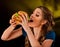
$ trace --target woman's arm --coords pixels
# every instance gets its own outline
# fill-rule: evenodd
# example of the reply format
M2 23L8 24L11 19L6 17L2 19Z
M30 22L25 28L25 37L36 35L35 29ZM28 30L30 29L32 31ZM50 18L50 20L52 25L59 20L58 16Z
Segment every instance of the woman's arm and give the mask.
M53 42L53 40L51 39L47 39L44 41L43 42L41 46L39 42L37 39L36 40L32 32L28 27L27 29L25 29L29 39L30 43L32 47L51 47L51 46Z
M14 30L17 25L14 19L10 19L9 23L11 24L3 33L1 37L1 39L6 41L9 40L13 39L21 35L22 35L22 27L18 29Z
M1 37L2 40L6 40L9 36L15 27L11 25L3 32L3 33Z
M42 47L42 44L41 46L37 39L35 39L35 37L29 27L26 26L25 30L27 34L29 40L32 47Z
M22 35L22 27L21 27L18 29L14 30L15 27L11 25L3 32L3 33L1 37L1 39L6 41L11 40L18 37Z
M51 39L47 39L43 41L42 46L43 47L51 47L51 46L53 42L53 40Z

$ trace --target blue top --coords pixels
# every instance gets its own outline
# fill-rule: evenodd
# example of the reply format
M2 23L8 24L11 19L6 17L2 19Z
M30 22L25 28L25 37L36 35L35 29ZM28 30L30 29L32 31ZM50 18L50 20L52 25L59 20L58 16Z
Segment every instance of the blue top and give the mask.
M52 30L48 32L47 33L45 37L45 39L52 39L53 41L52 46L50 47L54 47L54 43L55 39L56 36L54 31ZM25 31L24 30L23 28L23 36L26 37L27 35Z
M52 39L53 41L52 46L50 47L54 47L54 44L56 35L54 31L52 30L50 31L46 34L45 39Z

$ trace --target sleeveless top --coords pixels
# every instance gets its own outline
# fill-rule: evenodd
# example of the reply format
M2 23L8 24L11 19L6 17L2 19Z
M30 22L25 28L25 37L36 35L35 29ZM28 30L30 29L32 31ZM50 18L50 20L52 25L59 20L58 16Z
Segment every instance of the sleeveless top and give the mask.
M50 46L53 47L54 47L54 44L56 35L54 31L52 30L48 32L47 33L45 36L45 40L48 39L52 39L53 41L52 45ZM25 42L24 47L31 47L31 46L28 39L27 35L24 29L22 29L23 35L25 38Z

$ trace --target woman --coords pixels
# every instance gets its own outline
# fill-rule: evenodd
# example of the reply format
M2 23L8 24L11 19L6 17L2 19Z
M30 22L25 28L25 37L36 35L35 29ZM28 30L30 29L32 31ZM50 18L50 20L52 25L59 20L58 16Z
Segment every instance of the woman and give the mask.
M27 20L27 15L26 14L21 14L22 16L20 16L21 19L23 21L18 24L21 25L21 27L15 30L14 30L17 25L14 19L13 19L10 20L10 23L11 25L4 31L4 33L2 34L1 39L6 41L11 40L13 39L16 38L22 35L25 37L25 47L53 47L54 41L55 41L55 32L53 31L52 27L54 25L53 17L52 17L52 14L48 8L41 6L36 8L36 9L33 11L33 13L31 14L31 16L30 16L30 21L28 22L28 20ZM18 13L19 14L19 12ZM25 15L25 16L24 15ZM25 16L26 16L26 17Z

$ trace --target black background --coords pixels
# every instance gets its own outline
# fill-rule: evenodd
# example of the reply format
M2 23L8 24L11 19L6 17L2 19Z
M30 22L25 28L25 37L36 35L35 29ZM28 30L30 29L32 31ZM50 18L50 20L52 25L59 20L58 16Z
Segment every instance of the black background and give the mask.
M10 10L4 3L3 1L0 1L0 37L1 39L1 36L3 32L9 25L9 20L11 16L15 11ZM4 41L0 39L0 46L1 47L16 47L14 46L18 47L22 47L21 46L23 43L23 37L22 36L20 37L10 41ZM59 28L60 28L59 22L60 23L59 21L58 24L57 22L55 27L56 28L54 28L56 32L56 35L55 47L59 47L60 45L59 46L60 42L60 35L58 34L57 33L58 31L55 29ZM55 19L55 21L58 20L60 20L60 18L56 18L58 19Z

